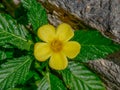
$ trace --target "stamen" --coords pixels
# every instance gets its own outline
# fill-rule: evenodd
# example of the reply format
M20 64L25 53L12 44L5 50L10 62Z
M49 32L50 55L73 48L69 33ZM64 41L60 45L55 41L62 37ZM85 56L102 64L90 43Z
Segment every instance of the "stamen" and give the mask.
M51 48L54 52L58 52L61 51L63 46L61 41L57 40L53 40L51 43Z

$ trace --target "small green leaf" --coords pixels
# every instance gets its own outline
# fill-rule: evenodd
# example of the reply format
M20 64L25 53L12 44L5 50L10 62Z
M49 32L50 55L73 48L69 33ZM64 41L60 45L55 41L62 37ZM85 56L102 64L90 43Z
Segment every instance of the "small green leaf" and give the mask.
M22 90L24 89L18 88L13 88L11 89L12 88L6 90Z
M4 14L0 14L0 46L3 46L7 44L11 44L19 48L20 49L22 49L29 50L31 46L32 42L31 40L28 40L29 35L26 29L22 26L16 23L17 22L8 15Z
M38 85L38 89L36 90L50 90L50 81L49 74L48 72L40 82Z
M39 2L38 4L36 0L21 0L24 8L27 10L27 14L29 23L31 23L34 31L36 32L37 29L41 26L48 23L46 11L45 10Z
M8 62L5 62L7 63L1 65L0 72L0 89L3 90L7 90L9 88L14 88L16 84L21 84L25 82L27 74L29 73L30 66L32 62L32 60L31 56L23 56L23 57L11 59L12 60L8 60Z
M49 73L48 72L40 82L38 86L38 89L36 90L66 90L65 86L63 85L61 80L59 78L52 74Z
M105 88L103 84L100 79L99 79L97 75L96 75L87 68L82 64L73 62L70 62L69 65L68 69L64 70L65 71L60 71L62 75L64 81L68 89L73 90L105 90Z
M67 90L63 84L63 83L59 78L52 74L50 74L50 80L51 86L51 90Z
M0 60L3 60L8 58L12 58L13 54L13 50L5 51L7 50L4 49L0 50Z
M75 31L75 34L73 39L71 40L74 40L80 43L81 44L81 48L80 52L76 58L75 59L80 61L85 62L89 60L94 60L99 58L103 58L107 56L107 55L117 51L120 50L120 45L113 43L112 40L109 39L104 37L105 36L101 35L101 33L97 31L93 31L92 29L92 31L78 30L79 31Z

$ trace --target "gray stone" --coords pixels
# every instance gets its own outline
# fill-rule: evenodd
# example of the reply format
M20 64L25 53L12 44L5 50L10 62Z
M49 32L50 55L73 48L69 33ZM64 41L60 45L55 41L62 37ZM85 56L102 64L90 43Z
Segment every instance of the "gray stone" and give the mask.
M91 61L88 63L86 64L90 67L88 68L94 69L95 72L103 79L105 84L106 84L107 90L120 90L120 67L114 63L110 61L104 59L100 59L100 60Z

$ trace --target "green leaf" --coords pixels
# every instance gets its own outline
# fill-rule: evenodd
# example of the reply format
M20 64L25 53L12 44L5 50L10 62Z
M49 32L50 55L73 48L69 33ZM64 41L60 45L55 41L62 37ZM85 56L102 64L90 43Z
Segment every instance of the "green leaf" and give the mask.
M29 23L31 23L34 31L36 32L37 29L41 26L48 23L46 11L45 10L39 2L38 4L36 0L21 0L24 8L27 10L27 14Z
M61 80L59 78L52 74L49 73L48 72L40 82L38 86L38 89L36 90L66 90L65 86L63 85Z
M73 90L105 90L105 88L103 84L100 79L99 79L97 75L96 75L87 68L82 64L81 64L77 62L78 63L72 62L70 62L69 65L68 69L64 70L65 71L60 71L62 75L63 79L65 83L68 88L68 89Z
M113 43L112 40L109 39L104 37L105 36L101 35L101 33L97 31L93 31L92 29L92 31L78 30L79 31L75 31L75 34L73 39L71 40L74 40L80 43L81 44L81 48L80 52L76 58L75 59L80 61L85 62L89 60L94 60L99 58L103 58L107 56L107 55L117 51L120 50L120 45Z
M3 46L7 44L11 44L19 48L20 49L22 49L29 50L32 43L32 41L27 39L30 37L29 36L29 34L26 29L22 26L18 24L17 23L13 18L8 15L4 14L0 14L0 46Z
M10 50L8 51L4 49L3 49L1 50L0 51L0 60L3 60L8 58L12 58L13 54L13 50Z
M0 89L3 90L7 90L9 88L14 88L16 84L21 84L25 82L27 74L29 73L30 66L32 62L32 60L31 56L23 56L23 57L11 59L12 60L8 60L8 62L5 62L7 63L1 65L0 72Z
M24 89L18 88L13 88L11 89L11 88L7 90L22 90Z

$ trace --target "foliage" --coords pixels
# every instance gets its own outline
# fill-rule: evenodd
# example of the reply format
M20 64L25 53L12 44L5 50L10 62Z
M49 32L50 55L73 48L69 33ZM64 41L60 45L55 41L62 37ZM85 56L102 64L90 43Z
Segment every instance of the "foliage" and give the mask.
M19 19L21 21L20 22L11 15L6 12L2 13L0 11L0 90L68 90L66 89L75 90L105 90L105 87L103 83L100 79L99 76L89 69L83 62L86 62L90 60L95 60L101 58L103 58L110 54L120 50L120 45L113 43L112 40L108 39L101 35L101 33L96 30L92 30L88 31L82 30L75 31L75 36L71 39L77 41L82 45L81 50L79 54L75 59L74 61L69 61L69 65L65 70L61 71L57 71L53 70L48 66L48 62L39 62L35 60L33 53L33 48L34 44L39 40L35 39L37 38L36 32L39 27L43 25L48 23L47 16L46 12L42 5L35 0L21 0L22 8L24 9L25 13L26 14L21 17L26 18L25 21L28 24L25 24L23 19ZM30 25L33 27L31 28L27 28L27 26L25 25ZM3 3L0 4L3 6L4 7Z
M43 78L39 83L38 86L38 90L67 90L60 79L54 75L50 73L46 73L46 74Z
M89 60L94 60L98 58L103 58L107 56L107 55L119 50L120 50L120 45L117 44L112 42L113 41L109 39L104 37L100 34L100 32L94 30L92 31L79 30L81 31L75 31L75 35L73 39L71 40L75 40L79 42L80 43L82 48L81 47L81 52L79 54L75 59L80 61L85 62Z
M12 87L11 88L15 86L13 85L20 84L24 83L24 82L29 71L32 60L33 59L29 56L22 56L24 57L16 58L9 60L5 63L1 65L0 74L0 89L3 90L7 89L8 87Z
M23 4L23 7L27 10L28 22L31 23L32 26L34 31L35 31L41 26L48 23L47 18L46 11L45 10L40 3L37 3L36 0L21 0Z
M6 14L0 14L0 35L1 33L0 38L0 46L2 46L6 44L11 44L21 49L24 49L29 50L32 43L31 40L28 39L29 35L27 31L22 25L18 24L17 24L15 20L11 18L12 17ZM23 46L24 44L24 48Z
M64 81L67 87L72 90L80 90L78 89L83 90L105 90L105 87L104 89L103 84L97 76L92 72L84 65L80 63L76 62L78 63L72 61L72 62L69 63L69 65L68 69L65 70L60 72L62 75Z

